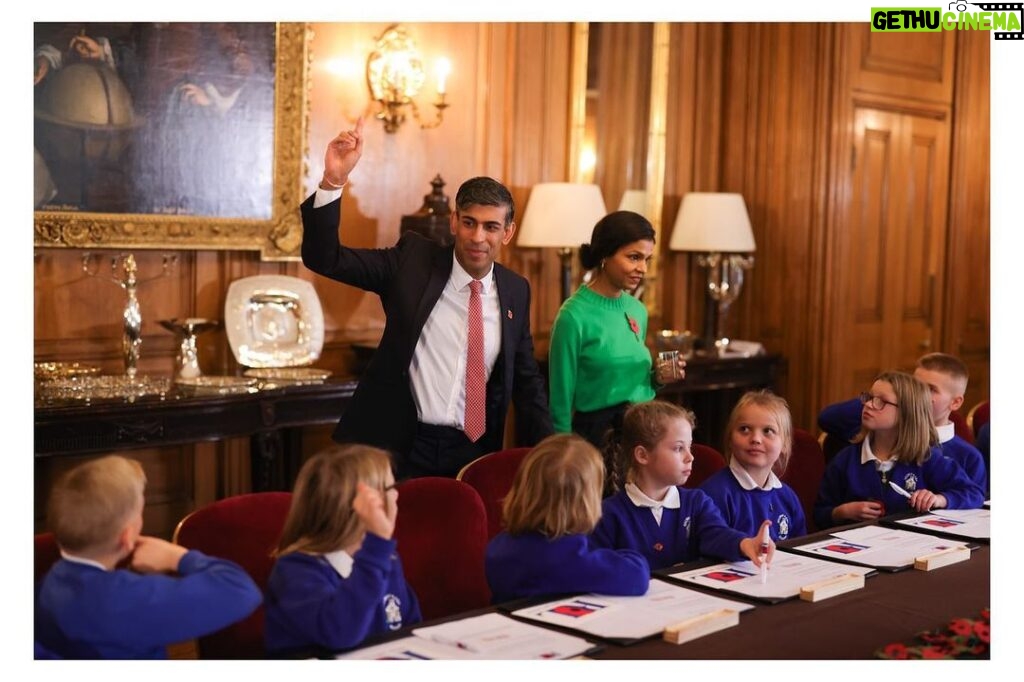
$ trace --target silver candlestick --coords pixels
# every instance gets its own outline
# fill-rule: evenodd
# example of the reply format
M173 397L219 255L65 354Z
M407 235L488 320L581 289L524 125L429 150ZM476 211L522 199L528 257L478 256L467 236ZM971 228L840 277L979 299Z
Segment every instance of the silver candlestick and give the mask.
M125 290L127 298L122 315L123 334L122 339L122 350L125 361L125 373L130 379L136 376L142 341L142 316L137 294L138 285L167 276L177 262L177 256L173 254L164 254L161 274L140 281L137 276L138 267L132 253L115 255L111 259L111 276L105 277ZM97 255L87 252L82 255L82 270L90 276L98 276L98 269L91 264L100 259ZM119 266L124 275L117 274Z

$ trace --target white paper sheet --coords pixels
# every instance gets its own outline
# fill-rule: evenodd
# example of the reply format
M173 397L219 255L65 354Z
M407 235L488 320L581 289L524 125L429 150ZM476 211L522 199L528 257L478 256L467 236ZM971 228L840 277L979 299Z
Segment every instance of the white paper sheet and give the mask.
M920 516L899 520L897 523L925 531L930 530L969 538L990 539L991 533L991 513L989 509L971 509L967 510L936 510Z
M593 647L591 643L583 639L520 622L499 613L491 613L432 626L413 629L413 635L469 653L468 658L479 659L527 660L561 659L578 655Z
M795 548L823 557L844 560L877 567L902 567L912 565L916 558L947 549L966 546L965 542L940 538L925 534L873 525L835 532L827 539L799 546Z
M851 573L863 575L873 571L870 567L854 566L781 551L777 551L769 567L767 583L762 586L758 569L749 561L722 563L698 569L680 571L670 576L705 587L729 591L756 598L775 599L786 599L798 596L802 588L815 583Z
M602 637L621 639L637 639L659 634L666 627L690 618L724 608L740 612L755 608L751 605L717 597L652 578L647 595L632 597L598 595L592 594L557 600L515 611L514 615L569 628Z
M337 656L338 659L385 660L538 660L571 658L593 648L593 644L584 639L523 623L498 613L490 613L436 625L413 629L413 636L348 652Z

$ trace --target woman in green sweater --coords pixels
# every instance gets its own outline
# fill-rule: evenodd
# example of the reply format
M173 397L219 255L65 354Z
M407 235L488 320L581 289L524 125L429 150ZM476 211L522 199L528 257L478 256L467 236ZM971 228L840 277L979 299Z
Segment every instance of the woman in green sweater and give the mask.
M645 344L648 318L645 305L623 291L634 291L643 280L655 247L655 231L647 219L632 211L617 211L607 215L595 224L590 243L581 245L580 258L585 270L594 270L593 278L562 304L552 329L549 354L550 408L555 432L576 432L603 451L607 430L621 422L621 415L630 404L655 398L655 386L682 379L685 363L679 359L676 371L666 364L653 371L651 354Z

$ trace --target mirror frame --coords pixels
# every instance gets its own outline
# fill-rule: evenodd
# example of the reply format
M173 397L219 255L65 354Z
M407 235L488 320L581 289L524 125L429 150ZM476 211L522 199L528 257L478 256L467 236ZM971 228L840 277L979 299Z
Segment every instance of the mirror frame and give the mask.
M34 243L36 247L216 250L259 250L262 260L298 260L302 234L299 206L302 200L302 181L308 171L305 167L306 137L309 103L308 82L310 29L306 23L276 23L276 45L274 124L274 171L271 219L265 220L188 216L42 211L34 212Z

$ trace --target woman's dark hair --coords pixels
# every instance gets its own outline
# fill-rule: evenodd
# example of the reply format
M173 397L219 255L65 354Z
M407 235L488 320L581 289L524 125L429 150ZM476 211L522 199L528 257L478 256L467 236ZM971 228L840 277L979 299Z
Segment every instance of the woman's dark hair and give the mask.
M597 222L593 230L590 243L580 245L580 259L584 268L589 270L598 266L602 260L614 254L623 246L639 240L655 241L655 231L650 222L640 214L630 211L615 211L607 215Z

